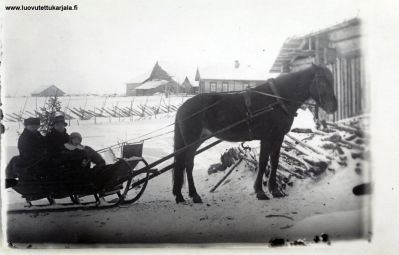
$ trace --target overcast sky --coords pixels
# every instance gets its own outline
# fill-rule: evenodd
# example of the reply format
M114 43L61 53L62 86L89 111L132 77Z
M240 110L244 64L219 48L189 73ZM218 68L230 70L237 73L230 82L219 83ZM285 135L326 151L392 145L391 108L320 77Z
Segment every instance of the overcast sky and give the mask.
M8 11L4 13L3 31L4 35L4 92L9 95L19 95L28 94L38 87L55 84L68 93L81 93L90 92L103 93L124 92L126 82L152 68L157 60L172 64L177 76L187 75L193 76L197 66L205 66L223 62L233 64L234 60L255 66L264 66L266 73L274 60L284 40L290 36L304 34L361 15L360 0L344 0L324 1L308 0L294 1L280 0L242 1L140 0L113 0L59 1L63 4L78 5L78 11ZM34 1L6 1L6 4L53 4L58 1Z

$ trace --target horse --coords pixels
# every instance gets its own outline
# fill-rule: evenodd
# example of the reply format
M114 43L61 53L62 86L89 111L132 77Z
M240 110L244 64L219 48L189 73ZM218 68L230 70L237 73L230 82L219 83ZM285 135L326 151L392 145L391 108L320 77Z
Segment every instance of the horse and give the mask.
M184 181L184 172L186 172L188 184L189 194L194 203L203 203L196 190L192 173L194 165L195 153L204 140L212 136L222 140L233 142L241 142L255 140L260 140L260 149L258 173L254 185L255 193L258 200L269 200L262 187L263 178L270 157L271 168L268 180L268 188L274 199L285 195L277 188L276 175L279 159L280 150L284 137L290 130L298 109L305 101L312 99L326 112L332 114L337 110L338 105L333 86L334 82L332 72L325 66L312 64L311 66L299 71L283 74L260 85L242 92L234 93L205 93L196 95L185 102L178 110L176 114L174 129L174 150L176 154L174 158L175 165L173 171L173 194L177 203L186 202L181 192ZM271 106L266 112L261 110ZM255 115L257 111L261 113Z

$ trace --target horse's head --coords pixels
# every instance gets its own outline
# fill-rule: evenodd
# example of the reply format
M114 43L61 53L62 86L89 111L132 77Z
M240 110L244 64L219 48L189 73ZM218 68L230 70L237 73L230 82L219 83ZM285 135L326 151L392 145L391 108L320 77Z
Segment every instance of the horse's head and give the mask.
M310 86L310 95L312 99L314 99L319 106L328 113L333 113L337 110L338 106L337 100L334 91L334 84L333 75L331 71L326 67L315 65L313 64L312 66L314 70L314 77Z

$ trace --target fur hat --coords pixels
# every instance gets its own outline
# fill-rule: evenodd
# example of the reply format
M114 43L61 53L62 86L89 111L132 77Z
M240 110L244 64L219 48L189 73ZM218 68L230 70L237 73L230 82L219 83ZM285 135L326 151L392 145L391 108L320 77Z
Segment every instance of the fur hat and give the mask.
M55 116L52 123L53 123L53 125L57 123L62 123L66 126L68 125L65 121L65 117L62 115L58 115L60 116Z
M80 133L76 132L72 132L69 136L69 140L72 141L73 138L79 138L80 140L81 141L82 141L82 137Z
M24 124L25 126L30 125L40 125L40 118L35 118L31 117L29 118L28 118L24 120Z

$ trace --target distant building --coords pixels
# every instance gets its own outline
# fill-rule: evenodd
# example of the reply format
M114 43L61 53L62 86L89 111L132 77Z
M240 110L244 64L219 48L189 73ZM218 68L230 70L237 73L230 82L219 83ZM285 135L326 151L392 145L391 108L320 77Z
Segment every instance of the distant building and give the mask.
M319 117L333 121L340 120L362 114L368 111L368 101L365 84L366 84L363 63L363 56L361 48L362 31L361 26L361 22L357 17L329 27L303 36L289 38L284 42L278 55L269 72L284 73L300 70L309 67L312 63L325 65L332 71L334 78L334 89L338 102L338 111L332 115L327 115L321 108L319 112Z
M217 66L213 68L198 68L196 74L195 81L199 82L199 93L220 92L242 91L249 87L254 87L263 84L268 78L268 73L266 69L260 68L255 68L251 66L241 66L239 62L235 60L235 64L229 67Z
M37 97L41 97L58 96L64 96L65 94L66 93L54 85L52 85L47 87L45 86L41 87L35 90L31 93L31 95Z
M165 93L167 94L172 93L176 93L180 91L180 86L156 61L156 63L151 72L140 76L131 81L126 84L126 96L139 96L152 95L156 93Z
M184 93L189 94L197 94L199 91L199 82L194 80L192 82L186 77L181 86Z

